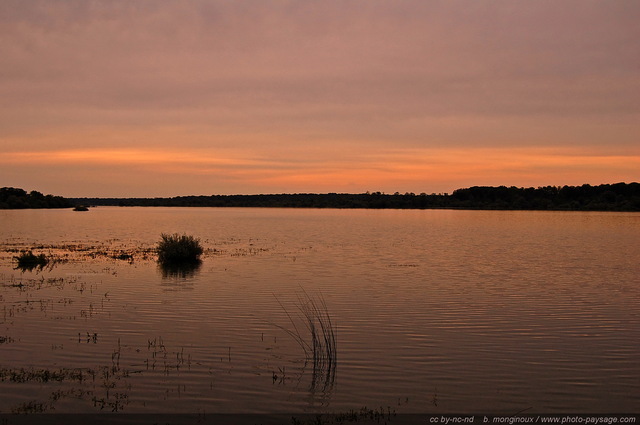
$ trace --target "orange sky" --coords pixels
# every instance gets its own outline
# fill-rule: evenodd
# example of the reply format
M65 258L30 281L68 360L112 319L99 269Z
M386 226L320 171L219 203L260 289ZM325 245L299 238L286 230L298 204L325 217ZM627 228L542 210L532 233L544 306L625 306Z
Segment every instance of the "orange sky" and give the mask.
M6 0L0 5L0 184L68 196L170 196L196 194L395 191L437 193L475 185L531 186L640 181L640 3L633 1L606 2L583 0L526 2L458 0L315 2L273 1L67 1L63 2Z

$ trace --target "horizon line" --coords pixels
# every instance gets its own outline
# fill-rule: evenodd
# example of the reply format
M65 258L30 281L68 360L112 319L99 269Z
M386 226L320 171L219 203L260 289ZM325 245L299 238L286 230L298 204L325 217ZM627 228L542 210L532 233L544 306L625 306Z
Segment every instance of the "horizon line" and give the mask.
M557 188L591 186L589 187L610 186L622 184L629 185L640 183L636 181L630 182L623 182L592 184L586 183L578 185L570 185L566 184L562 185L522 186L510 185L475 185L459 188L449 192L434 192L430 193L424 192L417 193L413 192L399 192L387 193L383 191L347 192L303 192L257 193L249 194L245 193L223 194L195 194L183 195L161 196L65 196L65 198L72 199L165 199L185 197L205 197L218 196L222 197L243 196L271 196L294 195L362 195L413 196L441 196L450 195L459 190L475 188L496 188L537 189L550 187Z

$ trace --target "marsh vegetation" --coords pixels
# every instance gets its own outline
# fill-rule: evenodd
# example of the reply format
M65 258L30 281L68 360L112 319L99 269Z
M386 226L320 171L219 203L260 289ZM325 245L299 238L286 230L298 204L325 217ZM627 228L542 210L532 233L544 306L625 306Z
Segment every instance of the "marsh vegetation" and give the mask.
M176 233L174 234L162 234L161 239L157 246L158 260L159 263L168 267L179 265L192 264L196 264L200 262L200 258L204 251L200 243L200 240L192 236L184 234L182 235Z
M32 270L37 268L41 269L45 267L50 262L48 258L42 253L37 255L33 254L31 250L21 252L19 256L14 257L17 262L17 268L23 270Z
M219 242L215 248L205 250L197 238L185 235L164 235L161 243L152 248L122 244L114 240L98 243L25 244L7 241L2 244L0 260L11 258L20 264L21 275L0 275L1 323L10 331L0 337L3 346L21 346L21 341L30 339L29 335L21 332L10 332L15 323L46 319L54 321L58 331L47 348L52 354L89 352L94 357L103 359L103 364L64 362L58 367L49 367L37 362L9 361L0 368L0 386L20 385L24 389L39 385L28 398L11 404L8 400L3 407L15 413L39 413L55 411L66 405L77 405L83 402L99 411L127 411L135 398L137 382L171 381L162 398L182 397L189 393L185 382L191 382L191 374L209 376L208 390L213 391L227 384L218 384L217 376L231 374L235 368L252 367L280 392L309 376L314 391L320 381L332 386L335 373L335 338L331 338L334 327L323 299L300 298L300 314L306 314L305 322L299 324L310 332L305 334L303 364L297 355L285 360L275 353L280 351L287 338L280 338L275 329L254 338L254 344L274 353L265 363L252 361L252 365L243 365L235 357L245 349L234 345L208 349L219 351L220 365L202 361L211 354L203 354L196 360L184 345L172 352L162 337L148 338L144 344L139 341L120 343L120 334L107 331L114 310L113 297L118 297L118 275L158 262L162 278L171 278L172 284L158 286L178 290L185 288L184 280L194 276L201 266L201 256L205 254L236 260L266 254L271 250L254 242L242 244L235 240ZM138 307L127 303L118 307L131 310L134 318ZM105 288L103 281L107 275L116 287ZM117 337L117 350L104 347ZM134 411L141 408L140 402L136 401ZM67 337L58 333L67 329ZM72 270L85 270L78 275ZM78 336L68 338L73 332Z
M304 353L306 362L311 363L312 367L312 376L311 387L315 388L320 385L326 390L334 384L337 361L337 328L330 314L322 294L311 296L301 288L301 294L298 294L294 309L287 309L276 296L276 299L288 318L290 326L276 325L294 339Z

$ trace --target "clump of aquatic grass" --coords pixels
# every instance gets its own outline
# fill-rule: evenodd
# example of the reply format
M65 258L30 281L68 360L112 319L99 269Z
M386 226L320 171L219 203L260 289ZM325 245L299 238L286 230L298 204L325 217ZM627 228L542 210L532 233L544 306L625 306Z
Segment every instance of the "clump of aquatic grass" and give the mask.
M303 350L307 361L313 364L312 387L316 387L320 381L324 383L325 388L332 385L335 378L335 373L337 358L337 347L336 328L329 313L324 299L321 294L312 299L303 289L303 294L297 296L296 311L290 313L276 297L276 299L285 312L293 328L292 329L277 325L281 329L291 336Z
M204 251L200 243L199 239L186 235L180 235L176 233L172 235L164 234L161 235L161 240L158 244L157 248L158 256L158 260L160 264L174 264L197 263L200 261L200 257Z
M21 252L19 256L13 257L17 260L18 264L17 268L24 270L32 270L35 268L43 268L50 262L44 254L35 255L31 250Z

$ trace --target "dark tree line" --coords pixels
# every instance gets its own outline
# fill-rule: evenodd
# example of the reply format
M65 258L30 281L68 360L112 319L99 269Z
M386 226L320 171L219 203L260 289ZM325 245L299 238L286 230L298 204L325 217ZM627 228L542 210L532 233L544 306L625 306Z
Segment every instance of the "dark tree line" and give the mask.
M181 196L169 198L89 198L71 199L74 203L88 205L133 206L243 207L319 208L420 209L454 208L459 209L532 210L631 211L640 211L640 183L619 183L594 186L589 185L575 186L550 186L534 188L501 187L473 187L457 190L450 194L422 194L406 193L385 194L380 192L357 194L307 194L227 195L195 196Z
M28 193L23 189L8 187L0 188L0 209L12 209L57 208L70 208L72 205L69 200L60 196L46 195L36 191L32 191Z
M509 209L554 210L567 210L640 211L640 183L618 183L593 186L587 184L580 186L549 186L536 188L494 187L473 187L454 191L450 198L453 198L452 206L460 208Z

